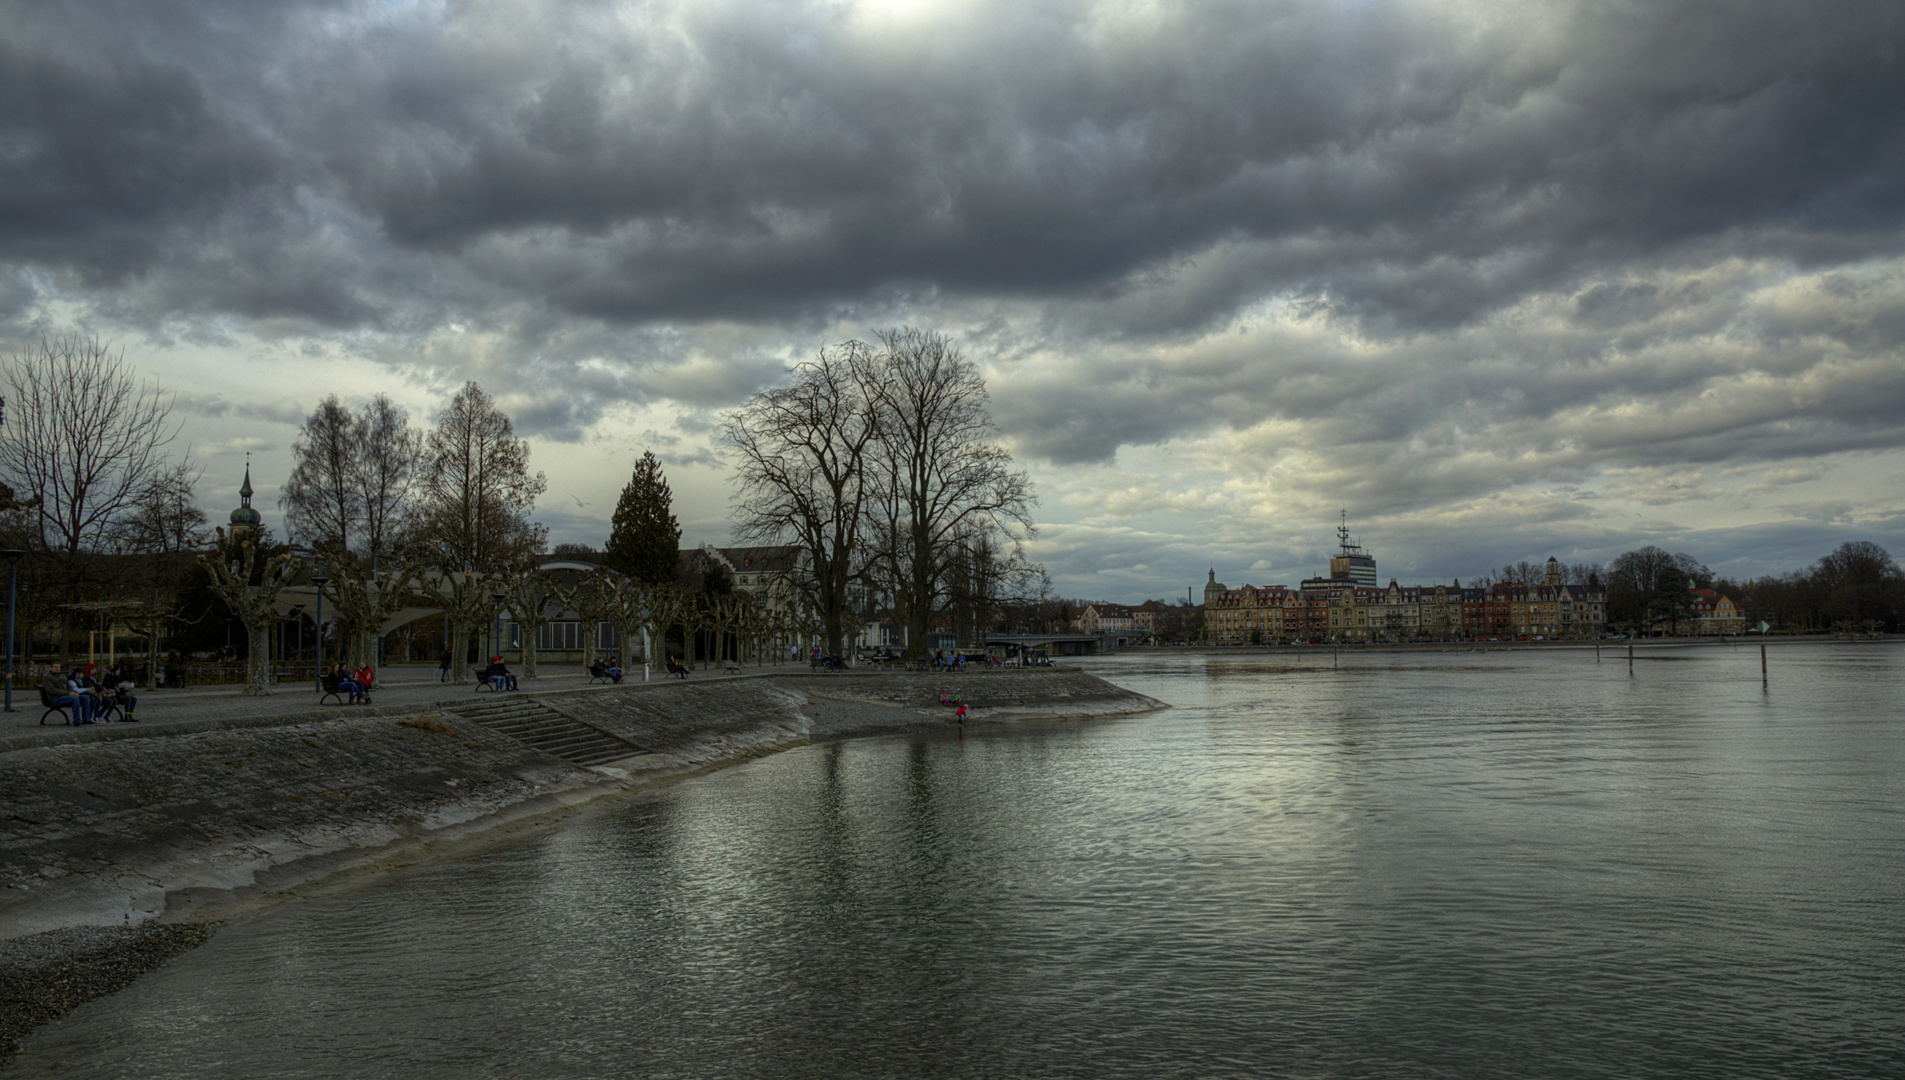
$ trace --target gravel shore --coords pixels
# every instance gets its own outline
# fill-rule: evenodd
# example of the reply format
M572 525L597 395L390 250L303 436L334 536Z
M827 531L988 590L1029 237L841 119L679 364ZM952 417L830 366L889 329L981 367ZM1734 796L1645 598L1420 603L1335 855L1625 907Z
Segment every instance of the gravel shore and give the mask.
M123 989L139 976L209 939L215 924L149 924L132 927L75 927L0 941L0 1069L17 1053L19 1039L38 1027L89 1001Z

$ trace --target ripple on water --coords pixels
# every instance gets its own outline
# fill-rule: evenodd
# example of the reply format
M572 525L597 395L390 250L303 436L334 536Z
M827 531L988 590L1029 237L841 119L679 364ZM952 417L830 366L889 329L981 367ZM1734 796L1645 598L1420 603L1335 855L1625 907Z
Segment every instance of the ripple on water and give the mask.
M1756 654L1714 648L1649 665L1595 664L1587 653L1285 659L1117 658L1098 665L1110 678L1180 707L1150 717L827 743L763 759L585 817L561 832L279 910L229 929L177 964L42 1031L15 1068L24 1076L631 1076L994 1077L1769 1077L1905 1075L1901 794L1899 650L1785 650L1771 693L1760 693Z

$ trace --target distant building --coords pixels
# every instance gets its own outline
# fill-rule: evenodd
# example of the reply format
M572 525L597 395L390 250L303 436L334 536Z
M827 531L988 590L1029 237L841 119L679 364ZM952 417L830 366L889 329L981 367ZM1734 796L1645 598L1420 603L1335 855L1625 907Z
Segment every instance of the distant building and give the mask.
M1078 621L1079 632L1089 634L1130 633L1136 626L1134 609L1130 606L1100 602L1086 606Z
M1339 553L1330 559L1330 578L1349 581L1355 588L1378 588L1376 560L1364 551L1360 545L1351 542L1344 512L1344 518L1338 529Z
M1212 644L1243 644L1314 641L1383 642L1440 641L1483 638L1598 637L1605 625L1606 590L1595 576L1584 584L1562 584L1558 561L1549 559L1545 580L1539 584L1502 583L1486 588L1463 589L1460 584L1403 587L1393 579L1386 588L1359 585L1349 574L1304 580L1295 590L1280 585L1226 589L1211 573L1205 591L1204 640ZM1345 550L1331 565L1358 574L1375 563L1347 541L1346 529L1341 535ZM1709 605L1714 612L1738 613L1729 604L1723 609L1716 598ZM1352 555L1367 562L1339 562ZM1696 601L1696 626L1701 609Z

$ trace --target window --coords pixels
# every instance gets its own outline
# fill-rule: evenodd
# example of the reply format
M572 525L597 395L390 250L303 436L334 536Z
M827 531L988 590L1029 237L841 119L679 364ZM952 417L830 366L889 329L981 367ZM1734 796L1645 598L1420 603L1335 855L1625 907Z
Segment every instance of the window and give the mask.
M572 621L565 621L546 624L538 630L538 649L544 651L576 651L581 649L579 628L579 623Z

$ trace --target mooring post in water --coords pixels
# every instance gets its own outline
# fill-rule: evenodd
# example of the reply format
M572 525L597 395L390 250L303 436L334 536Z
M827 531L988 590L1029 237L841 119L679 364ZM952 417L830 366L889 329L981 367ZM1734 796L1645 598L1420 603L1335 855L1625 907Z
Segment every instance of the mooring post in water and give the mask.
M1766 647L1763 642L1760 647L1760 662L1762 677L1762 688L1766 689L1768 685Z
M1596 642L1595 649L1595 653L1597 664L1601 662L1601 646Z
M1629 675L1633 676L1633 645L1630 639L1627 648L1627 655Z
M1333 669L1339 667L1338 658L1338 652L1333 649L1332 655Z

